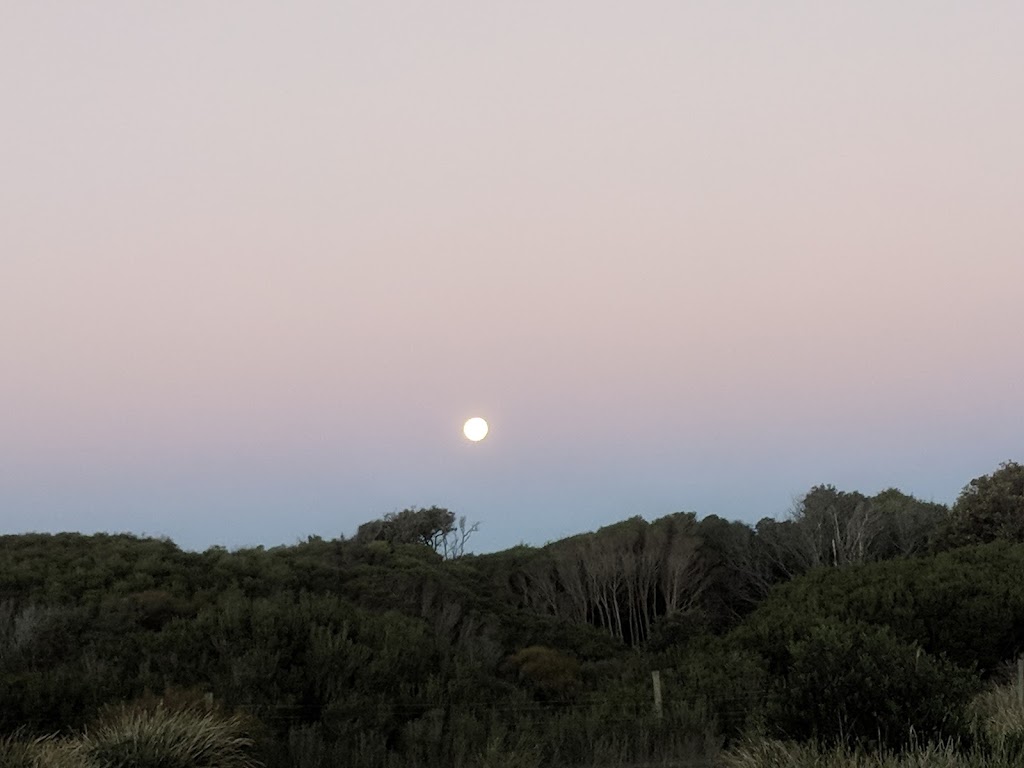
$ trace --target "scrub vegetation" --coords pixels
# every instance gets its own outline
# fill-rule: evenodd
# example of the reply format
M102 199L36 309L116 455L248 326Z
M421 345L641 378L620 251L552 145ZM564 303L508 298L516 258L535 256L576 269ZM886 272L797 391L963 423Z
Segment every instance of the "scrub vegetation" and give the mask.
M443 508L409 509L366 523L352 536L266 549L182 551L171 541L126 535L34 534L0 536L0 766L180 766L296 768L440 768L575 766L1009 766L1024 760L1024 705L1018 695L1016 662L1024 646L1024 466L1008 463L969 483L951 509L891 489L872 496L821 485L811 489L786 519L747 524L682 512L649 522L637 517L559 542L483 555L468 554L474 527Z

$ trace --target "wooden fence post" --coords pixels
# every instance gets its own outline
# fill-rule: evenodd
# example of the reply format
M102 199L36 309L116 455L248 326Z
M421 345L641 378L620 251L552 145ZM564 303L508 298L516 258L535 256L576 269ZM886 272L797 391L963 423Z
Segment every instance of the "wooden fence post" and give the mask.
M654 707L657 719L661 719L663 715L661 684L659 671L652 671L652 677L654 701Z

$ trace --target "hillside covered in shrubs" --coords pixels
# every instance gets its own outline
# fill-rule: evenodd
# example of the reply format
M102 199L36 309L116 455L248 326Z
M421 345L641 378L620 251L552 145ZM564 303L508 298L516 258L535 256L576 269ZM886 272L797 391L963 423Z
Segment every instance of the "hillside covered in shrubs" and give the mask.
M747 524L682 512L649 522L637 517L559 542L483 555L469 554L473 528L444 508L409 509L363 525L353 536L266 549L182 551L173 542L127 535L31 534L0 536L0 764L142 765L122 750L152 732L157 742L184 721L231 741L228 747L181 741L214 755L201 764L382 767L698 764L767 765L771 750L887 750L894 754L916 744L953 753L989 754L1014 745L1013 728L993 732L1007 684L1024 647L1024 467L1011 462L967 484L952 509L891 490L870 496L822 485L810 490L788 519Z

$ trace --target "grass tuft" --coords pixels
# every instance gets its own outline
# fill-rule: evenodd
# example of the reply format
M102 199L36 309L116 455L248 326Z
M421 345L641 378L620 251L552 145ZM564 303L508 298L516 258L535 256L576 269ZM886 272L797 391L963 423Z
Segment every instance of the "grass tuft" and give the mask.
M76 751L74 743L64 739L60 739L55 735L51 735L28 738L22 728L13 733L0 736L0 768L87 768Z
M243 721L236 716L226 718L195 708L169 710L160 705L153 708L123 706L109 711L93 728L82 735L75 748L86 764L106 768L259 768L260 764L248 755L254 742L245 735Z

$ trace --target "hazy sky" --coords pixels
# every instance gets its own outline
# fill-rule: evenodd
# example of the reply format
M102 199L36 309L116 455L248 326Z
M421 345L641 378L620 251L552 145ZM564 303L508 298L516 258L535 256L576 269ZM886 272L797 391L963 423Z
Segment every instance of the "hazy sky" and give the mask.
M815 483L872 493L889 486L948 504L966 482L1024 454L1024 2L987 2L480 2L10 2L0 13L0 531L108 530L170 536L184 547L290 544L309 535L351 535L360 523L409 506L443 505L480 523L478 552L554 539L635 515L652 518L683 509L749 521L782 514ZM472 414L491 421L490 437L470 445L459 430Z

